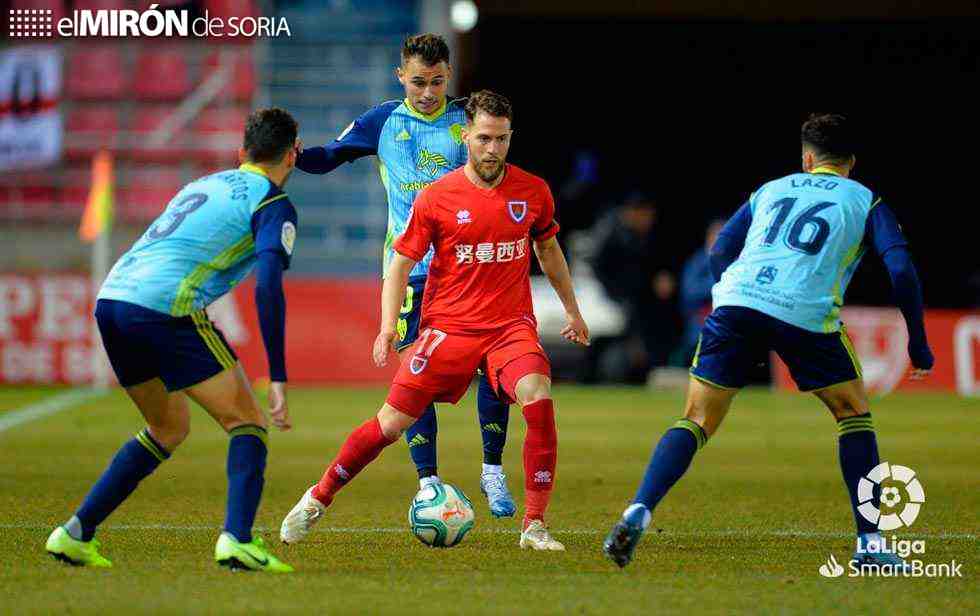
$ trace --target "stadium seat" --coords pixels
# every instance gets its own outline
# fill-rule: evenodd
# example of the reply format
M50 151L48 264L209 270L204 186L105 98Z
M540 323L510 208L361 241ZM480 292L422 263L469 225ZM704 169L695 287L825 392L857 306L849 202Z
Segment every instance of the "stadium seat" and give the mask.
M89 159L100 149L116 147L116 138L119 127L117 110L113 107L98 107L76 107L70 113L66 122L65 151L66 157L72 159Z
M164 209L183 184L180 173L172 168L162 167L132 168L122 175L118 192L118 216L123 222L144 224L156 218Z
M131 116L125 146L122 150L124 155L136 160L148 162L178 162L187 156L189 152L183 145L187 143L186 135L188 127L179 130L162 144L155 145L150 143L151 136L173 112L174 106L143 106L137 108Z
M20 203L22 220L46 222L63 219L59 215L57 178L48 175L40 176L33 174L28 174L23 176L19 187L14 188L13 193L14 199Z
M88 100L113 100L121 98L126 94L127 82L124 62L119 48L106 46L87 49L76 49L69 57L67 73L67 93L69 98Z
M208 12L210 17L220 17L224 19L231 17L243 18L248 16L257 17L260 13L256 10L255 3L251 0L205 0L204 7Z
M73 8L77 10L87 10L138 9L151 4L142 5L134 6L134 3L129 0L75 0L72 3Z
M157 47L144 51L137 60L134 90L138 98L149 101L171 101L178 100L186 95L190 89L190 81L187 61L182 48Z
M237 102L250 102L254 94L255 86L255 74L251 47L239 50L227 48L209 54L205 60L205 68L202 78L203 83L224 61L232 66L229 80L218 96L219 100L229 100Z
M201 114L194 127L194 140L197 157L201 160L225 167L235 165L238 159L237 151L241 144L247 110L239 107L209 108Z

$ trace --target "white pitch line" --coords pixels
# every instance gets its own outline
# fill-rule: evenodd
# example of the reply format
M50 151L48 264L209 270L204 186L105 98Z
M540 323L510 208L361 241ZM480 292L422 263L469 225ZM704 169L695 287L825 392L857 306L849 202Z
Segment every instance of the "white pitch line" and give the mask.
M854 533L840 532L791 531L758 531L734 529L709 531L683 532L664 531L659 533L654 529L648 533L654 535L661 535L665 538L676 537L747 537L791 537L814 538L852 538ZM159 530L183 532L218 531L220 527L205 525L132 524L109 524L100 528L107 530ZM406 528L398 527L319 527L314 529L312 533L337 534L388 534L408 532ZM978 535L970 533L908 533L909 539L954 539L977 540ZM558 529L550 531L557 535L584 535L597 536L606 534L603 530L578 528L580 529ZM12 529L41 530L50 529L51 525L45 525L22 523L0 523L0 529ZM493 529L485 530L477 528L470 532L480 534L500 534L515 535L520 533L515 529ZM255 527L256 532L278 532L279 528Z
M105 396L108 390L92 388L83 388L81 389L74 389L45 399L39 402L11 411L0 414L0 433L20 425L61 412L94 398Z

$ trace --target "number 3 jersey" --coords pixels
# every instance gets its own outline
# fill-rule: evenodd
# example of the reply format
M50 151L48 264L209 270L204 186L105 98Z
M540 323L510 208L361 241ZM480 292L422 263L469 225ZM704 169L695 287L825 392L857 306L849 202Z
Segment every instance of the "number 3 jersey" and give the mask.
M284 257L284 269L288 268L296 235L297 213L287 196L255 165L245 164L240 167L203 177L183 187L137 242L114 264L97 298L124 301L174 316L185 316L203 308L231 290L249 274L260 251L276 251Z
M856 181L817 168L814 173L797 173L765 184L749 198L740 214L747 208L751 217L743 248L737 259L728 267L712 290L714 307L739 306L751 308L807 330L818 332L834 332L840 329L839 313L846 289L867 247L873 244L881 254L888 248L883 243L905 243L900 233L887 237L871 237L876 228L868 220L880 201L871 191Z
M420 329L430 326L451 333L483 333L523 320L535 325L530 287L529 271L533 240L540 242L552 238L558 232L552 195L545 181L508 163L503 181L495 188L488 190L475 186L466 176L463 168L450 172L424 190L415 200L406 230L394 243L395 251L415 261L420 261L433 246L434 254L425 288Z

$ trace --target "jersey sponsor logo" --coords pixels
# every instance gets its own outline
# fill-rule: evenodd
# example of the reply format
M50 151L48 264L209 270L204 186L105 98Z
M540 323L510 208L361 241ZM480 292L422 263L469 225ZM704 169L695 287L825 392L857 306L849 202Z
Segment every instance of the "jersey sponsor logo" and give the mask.
M459 210L456 216L458 224L462 225L463 224L472 223L471 213L467 210Z
M400 183L400 189L404 192L415 192L420 191L428 186L433 182L412 182L408 183Z
M449 169L450 165L449 161L443 154L422 149L420 151L416 166L419 171L423 171L434 177L439 177L442 169Z
M296 235L296 229L294 223L287 221L282 224L281 239L282 245L287 255L292 256Z
M455 244L456 263L461 264L507 262L517 260L527 256L527 237L519 240L493 243L494 242L479 243L475 245L469 244Z
M354 126L354 122L352 122L339 134L335 141L340 141L344 139L353 128Z
M402 129L402 131L396 135L395 140L397 142L410 140L411 136L406 129Z
M756 283L764 285L774 283L778 271L777 267L772 266L762 266L756 276Z
M521 223L526 216L528 209L527 201L508 201L507 205L508 209L508 212L513 220L517 223Z

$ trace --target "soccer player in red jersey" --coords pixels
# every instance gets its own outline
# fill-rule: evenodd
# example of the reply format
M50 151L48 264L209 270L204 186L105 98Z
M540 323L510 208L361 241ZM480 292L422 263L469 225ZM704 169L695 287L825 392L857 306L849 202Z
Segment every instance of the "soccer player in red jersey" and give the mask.
M577 304L566 260L555 237L558 231L552 194L544 180L505 162L511 139L512 108L506 97L483 90L471 96L466 106L466 127L461 131L469 153L467 164L436 181L417 196L406 231L395 241L395 253L383 285L381 330L374 345L374 362L384 366L396 338L396 324L410 271L433 245L435 251L423 304L419 338L397 372L383 408L349 436L319 482L308 490L283 521L280 536L286 544L303 540L339 490L413 424L431 402L457 402L465 393L476 370L481 368L504 401L520 404L528 426L523 449L526 499L520 546L541 550L563 550L565 546L551 537L543 520L554 484L557 455L557 436L550 385L550 364L537 336L529 279L531 247L565 308L568 322L561 332L566 339L587 346L590 334Z

